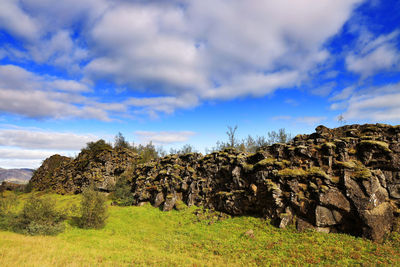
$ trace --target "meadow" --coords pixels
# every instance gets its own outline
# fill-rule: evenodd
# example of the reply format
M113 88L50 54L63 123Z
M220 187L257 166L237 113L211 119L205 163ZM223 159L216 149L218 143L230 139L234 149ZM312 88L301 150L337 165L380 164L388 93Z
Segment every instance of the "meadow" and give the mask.
M343 234L326 234L310 231L299 233L294 228L280 229L271 225L265 219L250 217L235 217L217 221L210 218L199 219L194 213L198 208L192 207L179 211L164 212L147 204L140 207L126 207L110 206L107 224L103 229L95 230L80 229L73 224L72 220L66 222L66 231L56 236L27 236L7 231L0 231L0 266L7 266L239 266L304 265L314 264L329 265L400 265L400 234L394 234L381 244ZM63 208L79 205L80 195L62 195L46 194L57 199L58 207ZM20 194L18 209L29 198L29 194ZM252 229L252 234L245 233Z

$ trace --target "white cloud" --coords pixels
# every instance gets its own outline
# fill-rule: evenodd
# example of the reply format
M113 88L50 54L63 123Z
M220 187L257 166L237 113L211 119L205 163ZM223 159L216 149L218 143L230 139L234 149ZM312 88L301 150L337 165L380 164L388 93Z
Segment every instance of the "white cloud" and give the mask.
M400 52L397 48L396 43L399 36L399 31L395 31L389 34L380 36L374 39L373 35L366 31L362 31L355 51L350 53L346 58L346 66L348 70L361 74L363 78L372 75L381 71L391 71L400 69Z
M93 118L106 121L110 120L108 111L112 110L113 104L110 104L111 110L104 106L100 107L101 103L95 102L79 94L82 92L90 92L91 90L88 85L78 81L58 79L50 76L39 76L20 67L12 65L4 65L0 67L0 111L6 113L11 113L33 118L69 118L73 117L88 118Z
M354 91L355 89L355 87L354 86L350 86L345 88L340 92L336 93L330 98L328 99L331 101L335 101L344 100L350 97Z
M303 123L310 125L314 125L318 124L327 119L327 117L323 116L303 116L305 117L300 117L296 118L296 122Z
M341 97L333 99L339 101L332 104L330 109L337 110L344 110L343 115L346 120L364 120L377 122L386 121L400 121L400 109L399 105L400 97L400 83L396 83L394 84L389 84L384 86L372 87L357 90L351 89L345 90L338 95L344 94L347 97Z
M166 144L179 143L187 141L191 136L195 135L195 133L191 131L182 131L178 132L168 131L155 132L151 131L136 131L135 134L139 139L142 144L146 144L150 142L150 141L157 145L162 145Z
M98 137L91 135L80 135L72 133L66 133L46 131L38 131L23 129L0 129L0 146L10 146L22 148L27 149L39 149L68 150L79 150L84 147L85 147L88 142L97 140Z
M338 32L350 16L353 10L362 0L293 0L273 1L254 0L250 3L239 0L145 1L72 0L67 2L46 0L22 0L17 2L7 1L6 10L0 13L0 25L12 35L28 38L21 51L2 50L23 60L22 52L39 64L48 64L63 68L68 72L84 76L83 80L88 83L57 82L53 78L53 85L62 91L80 93L91 91L86 84L96 84L99 80L112 82L117 86L136 91L144 91L157 96L151 101L149 96L142 100L133 98L122 101L124 106L117 107L119 112L147 113L154 117L159 113L171 113L178 108L191 108L206 100L253 96L258 97L270 94L280 88L288 88L299 85L308 79L311 71L317 66L325 62L330 56L323 44ZM70 112L66 114L54 107L59 103L50 96L42 100L51 106L49 115L59 118L75 116L108 120L112 110L99 110L101 100L84 98L85 103L94 103L82 108L75 103L67 102ZM26 116L30 111L21 110L26 102L14 106L6 105L2 110ZM24 86L44 85L40 77L33 75L33 82ZM37 112L39 117L45 112ZM158 100L160 105L152 104ZM147 105L142 103L154 101Z
M0 148L0 159L9 159L30 160L42 160L55 154L54 151L46 151L34 150L30 150L14 149L16 148L10 149L4 148Z
M36 21L22 10L18 5L18 1L10 0L2 0L1 4L0 13L0 29L3 29L18 37L29 40L33 40L37 38L40 34L40 30L38 26Z

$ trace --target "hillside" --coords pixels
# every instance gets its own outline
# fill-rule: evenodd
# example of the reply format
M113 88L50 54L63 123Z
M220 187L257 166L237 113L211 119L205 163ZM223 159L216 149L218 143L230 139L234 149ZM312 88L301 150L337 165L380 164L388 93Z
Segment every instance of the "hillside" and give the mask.
M321 232L340 232L380 241L393 230L398 230L400 223L400 127L381 124L367 125L350 125L332 129L321 126L317 127L315 133L308 135L298 135L288 144L276 144L262 148L257 153L251 154L229 149L204 156L200 154L172 155L144 164L137 164L137 155L127 150L106 149L95 153L84 151L75 159L59 159L57 167L49 168L49 164L54 158L47 159L32 178L32 186L38 190L51 189L59 193L79 193L82 187L91 183L95 184L98 189L111 192L116 182L122 176L128 179L134 206L147 202L168 212L182 202L188 205L202 206L232 215L249 215L268 218L277 226L283 228L294 224L298 230L314 229Z
M31 178L33 174L33 170L31 169L6 169L0 168L0 183L4 181L6 181L21 184L26 184Z

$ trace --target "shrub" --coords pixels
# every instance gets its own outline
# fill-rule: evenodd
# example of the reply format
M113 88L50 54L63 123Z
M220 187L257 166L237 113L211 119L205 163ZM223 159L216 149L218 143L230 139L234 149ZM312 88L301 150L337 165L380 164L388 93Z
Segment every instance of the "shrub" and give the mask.
M15 193L12 192L11 194L7 195L2 194L0 197L0 216L4 216L10 214L15 207L16 207L18 203L18 199Z
M107 212L106 197L101 192L95 191L93 187L89 187L84 190L82 194L81 211L81 215L79 219L78 224L81 228L102 228L105 224L105 222L108 216Z
M55 200L48 197L42 198L32 195L28 201L24 204L22 212L16 218L14 224L14 230L25 234L34 235L55 235L63 231L64 231L65 226L63 222L66 218L64 213L56 209L56 204Z
M133 205L134 201L134 199L133 195L131 191L131 185L125 175L121 175L119 179L117 181L115 186L115 190L112 197L112 200L121 206L128 206Z
M0 229L5 230L11 230L11 225L15 215L14 216L14 211L16 207L18 204L18 199L16 195L12 192L11 194L6 194L8 195L2 194L0 196Z

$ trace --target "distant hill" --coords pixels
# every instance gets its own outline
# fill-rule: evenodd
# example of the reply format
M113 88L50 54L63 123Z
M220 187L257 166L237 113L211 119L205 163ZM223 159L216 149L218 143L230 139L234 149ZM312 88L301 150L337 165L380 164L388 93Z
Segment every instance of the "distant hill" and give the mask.
M6 181L21 184L26 184L31 178L33 174L33 170L25 168L21 169L6 169L0 168L0 183L4 181Z

